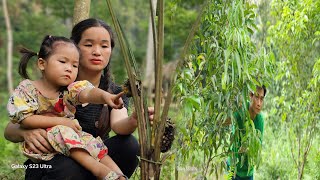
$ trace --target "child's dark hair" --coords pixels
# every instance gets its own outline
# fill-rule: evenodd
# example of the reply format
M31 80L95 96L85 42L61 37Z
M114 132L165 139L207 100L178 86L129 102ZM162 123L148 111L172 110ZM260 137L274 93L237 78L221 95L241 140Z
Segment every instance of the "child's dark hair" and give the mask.
M19 51L22 55L19 66L19 74L24 78L28 79L29 77L27 73L27 65L29 61L33 56L37 56L39 58L43 58L41 59L47 60L53 52L56 46L55 45L56 42L62 42L74 44L80 54L78 47L72 40L62 36L56 36L46 35L43 40L41 44L40 49L38 53L35 52L25 48L21 48Z

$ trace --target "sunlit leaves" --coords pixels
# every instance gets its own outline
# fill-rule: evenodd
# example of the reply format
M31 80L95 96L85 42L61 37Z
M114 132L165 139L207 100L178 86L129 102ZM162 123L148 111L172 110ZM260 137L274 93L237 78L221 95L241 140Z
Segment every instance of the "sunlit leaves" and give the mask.
M316 134L319 124L319 113L317 109L319 106L319 83L317 67L317 59L319 59L319 26L320 20L318 16L320 7L319 1L304 0L292 1L286 1L274 0L272 4L272 17L275 21L268 31L269 35L267 41L274 46L274 52L277 52L277 73L274 84L277 95L273 98L276 105L275 117L277 119L281 119L285 126L287 127L285 131L288 132L287 138L289 138L292 156L292 161L297 169L299 179L303 178L304 170L307 160L306 160Z

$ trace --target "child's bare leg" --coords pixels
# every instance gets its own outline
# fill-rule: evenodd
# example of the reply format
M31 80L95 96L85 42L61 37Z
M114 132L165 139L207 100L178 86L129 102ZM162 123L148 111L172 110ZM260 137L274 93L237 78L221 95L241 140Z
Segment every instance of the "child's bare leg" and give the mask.
M70 157L77 161L80 164L85 168L91 172L92 172L94 176L98 177L98 179L102 179L108 175L108 173L112 171L110 168L101 163L96 160L86 151L82 149L76 148L74 148L70 150Z
M107 155L103 157L100 161L101 163L108 167L113 171L114 171L119 174L123 174L121 170L115 162L111 159L109 155Z

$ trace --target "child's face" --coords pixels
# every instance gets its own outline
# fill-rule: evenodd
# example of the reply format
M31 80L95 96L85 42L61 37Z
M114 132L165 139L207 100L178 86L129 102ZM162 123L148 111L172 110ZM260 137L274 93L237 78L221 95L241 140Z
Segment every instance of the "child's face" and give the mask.
M39 69L43 70L43 75L46 80L55 84L58 86L66 86L74 82L77 76L79 63L79 53L77 49L74 44L62 42L56 42L60 44L56 44L51 56L50 55L46 62L45 60L41 68Z

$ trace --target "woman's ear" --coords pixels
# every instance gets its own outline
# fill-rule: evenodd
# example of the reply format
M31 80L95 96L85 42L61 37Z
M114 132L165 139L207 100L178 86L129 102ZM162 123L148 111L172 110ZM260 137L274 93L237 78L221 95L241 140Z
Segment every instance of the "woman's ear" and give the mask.
M40 58L38 58L37 64L39 69L42 71L46 68L45 67L46 61L44 59Z

